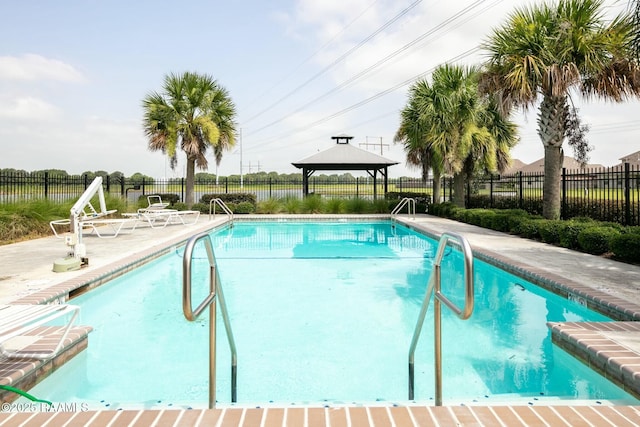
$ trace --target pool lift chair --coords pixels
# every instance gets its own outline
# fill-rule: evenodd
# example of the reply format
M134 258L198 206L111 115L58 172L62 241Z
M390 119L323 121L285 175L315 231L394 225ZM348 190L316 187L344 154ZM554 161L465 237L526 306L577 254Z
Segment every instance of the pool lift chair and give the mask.
M83 265L88 265L88 258L86 258L86 247L82 240L83 223L90 226L95 229L97 219L116 212L116 210L107 210L102 184L102 177L98 176L93 181L87 188L70 210L70 219L52 221L49 223L55 235L59 236L55 229L55 225L69 225L69 234L64 236L65 244L71 248L68 257L56 260L53 269L54 272L60 272L77 270ZM100 211L96 210L91 203L91 199L98 194Z

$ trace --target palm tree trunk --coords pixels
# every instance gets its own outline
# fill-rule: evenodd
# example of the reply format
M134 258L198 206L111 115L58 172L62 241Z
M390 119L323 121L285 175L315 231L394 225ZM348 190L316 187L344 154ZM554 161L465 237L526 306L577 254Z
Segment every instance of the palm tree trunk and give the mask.
M561 147L551 146L545 146L544 174L543 193L543 217L547 219L559 219L561 207L560 200L561 193L560 188L561 176L561 172L563 161L563 153Z
M544 169L543 198L543 217L547 219L560 219L560 174L563 162L563 156L562 145L564 140L565 134L566 121L568 113L568 108L566 96L551 96L545 95L540 106L538 121L538 133L545 148Z
M441 174L434 171L433 176L433 183L432 190L433 194L432 203L440 203L441 201Z
M465 174L461 171L454 174L453 179L453 202L455 206L463 208L465 207L464 193L465 181Z
M195 157L193 158L187 158L186 179L185 199L185 203L189 209L194 204L194 187L195 165Z

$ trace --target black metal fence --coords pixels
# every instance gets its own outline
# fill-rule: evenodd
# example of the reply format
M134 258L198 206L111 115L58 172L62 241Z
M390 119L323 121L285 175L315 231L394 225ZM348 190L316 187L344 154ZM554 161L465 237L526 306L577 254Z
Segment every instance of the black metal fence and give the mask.
M565 219L582 216L599 220L616 222L626 225L640 225L640 167L626 163L618 167L597 169L562 170L561 183L561 217ZM496 175L478 178L467 185L466 207L503 208L518 208L534 214L542 214L542 205L544 173L518 173L514 175L502 176Z
M640 225L640 167L624 164L618 168L563 170L561 183L562 197L562 217L588 216L596 219L617 222L628 225ZM519 208L535 214L542 214L542 192L544 175L540 173L519 173L512 175L494 175L477 178L467 184L466 207L507 208ZM92 181L89 176L73 176L44 173L8 173L0 171L0 204L13 203L39 198L62 202L78 198ZM248 175L243 178L236 176L205 180L196 180L194 201L199 201L204 194L237 193L253 193L259 202L270 198L303 197L302 178L257 177ZM175 194L184 201L185 189L185 178L166 179L122 178L113 179L105 175L103 183L105 192L135 204L141 196L156 194ZM374 192L374 180L369 177L353 177L349 179L335 175L311 176L309 183L310 192L328 198L373 198L374 194L384 195L384 186L380 179ZM432 182L411 178L398 178L388 180L388 192L432 194ZM450 200L452 195L452 178L443 178L441 185L441 201Z

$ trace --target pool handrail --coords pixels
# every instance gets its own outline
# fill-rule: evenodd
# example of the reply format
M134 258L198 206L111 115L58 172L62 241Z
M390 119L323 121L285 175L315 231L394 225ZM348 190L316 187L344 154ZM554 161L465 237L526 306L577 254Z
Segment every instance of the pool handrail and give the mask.
M414 372L415 352L432 294L434 297L434 342L435 402L436 406L442 406L442 371L441 348L441 301L462 320L466 320L471 316L474 306L473 254L469 243L466 238L459 234L451 232L444 232L440 238L432 271L428 283L427 289L416 325L409 352L409 400L414 400ZM459 308L445 296L441 292L441 262L446 248L449 242L459 245L462 251L464 259L465 300L463 309Z
M396 206L391 212L392 219L395 219L402 209L407 205L407 211L408 215L411 215L415 220L416 202L414 198L404 197Z
M224 202L221 198L212 198L209 203L209 220L213 219L212 218L212 213L215 217L215 208L217 204L227 216L233 225L234 214Z
M215 408L216 370L216 295L219 302L231 353L231 401L235 403L237 399L237 351L222 287L218 271L217 264L210 236L206 231L193 236L186 242L183 258L183 297L182 301L184 317L189 321L195 321L206 308L210 306L209 331L209 409ZM192 283L191 268L193 251L198 240L203 240L209 261L209 295L198 305L194 311L191 298Z

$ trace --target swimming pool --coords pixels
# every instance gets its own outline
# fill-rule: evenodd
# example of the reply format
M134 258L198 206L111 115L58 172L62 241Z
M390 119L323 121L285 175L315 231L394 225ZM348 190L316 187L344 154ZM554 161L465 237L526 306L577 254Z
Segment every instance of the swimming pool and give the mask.
M407 398L407 353L433 259L436 242L402 226L392 228L389 222L353 223L242 223L211 233L238 348L238 404L255 404L404 402ZM181 248L72 301L82 306L80 323L94 326L88 349L36 387L31 392L40 398L63 402L88 402L102 407L207 405L207 322L187 323L181 312ZM552 344L546 321L602 321L606 318L480 261L475 261L476 307L470 320L463 322L445 310L443 314L443 395L445 404L517 401L533 403L560 399L638 402ZM416 401L428 401L433 398L433 364L432 309L416 354ZM222 329L218 335L218 373L217 396L220 403L230 402L229 354ZM443 263L443 287L449 295L463 295L461 275L455 272L462 261L459 252L449 249ZM206 287L203 273L194 289L194 301L203 298ZM206 264L202 251L195 259L194 272Z

